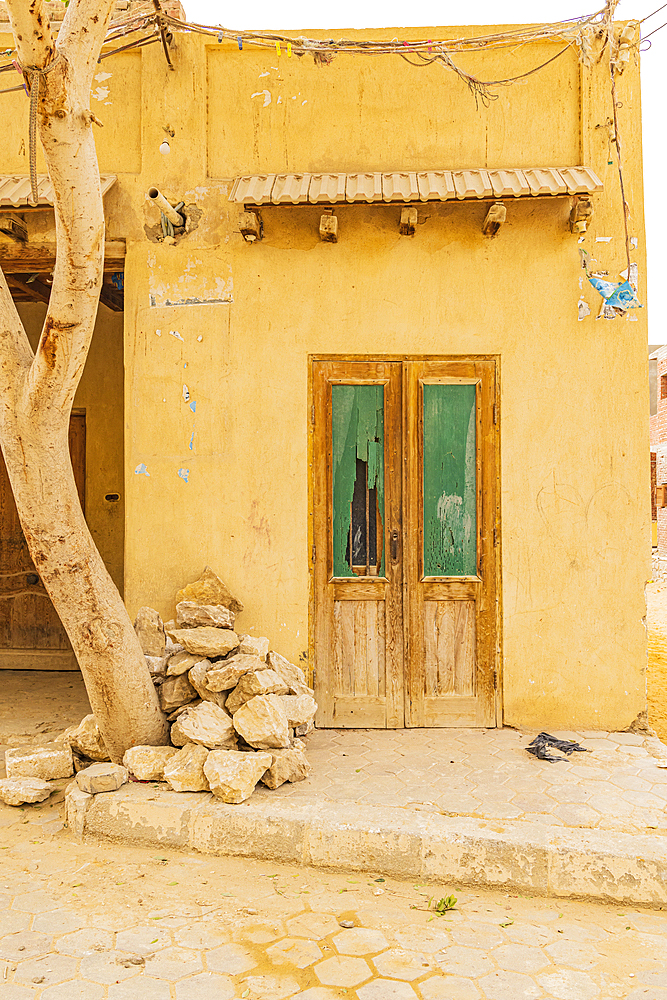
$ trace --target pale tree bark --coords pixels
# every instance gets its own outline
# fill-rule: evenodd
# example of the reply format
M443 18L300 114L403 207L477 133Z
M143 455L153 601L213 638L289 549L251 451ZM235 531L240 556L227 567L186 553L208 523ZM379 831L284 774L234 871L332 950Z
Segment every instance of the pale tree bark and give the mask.
M50 300L39 344L34 356L3 275L0 270L0 440L19 515L31 557L71 641L97 721L112 759L120 760L126 748L141 743L166 744L168 729L139 643L123 603L87 528L77 493L68 448L68 429L71 410L93 333L103 275L104 216L89 100L92 79L114 0L71 0L56 41L52 34L43 0L7 0L19 61L23 69L53 67L40 78L38 129L54 191L57 256Z

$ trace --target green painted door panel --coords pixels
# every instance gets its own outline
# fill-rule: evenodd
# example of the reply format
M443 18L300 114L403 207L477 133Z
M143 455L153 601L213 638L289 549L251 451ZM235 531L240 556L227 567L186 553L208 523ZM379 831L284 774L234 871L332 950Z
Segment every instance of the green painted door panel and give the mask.
M476 461L476 388L474 384L423 384L424 524L424 576L475 576L477 571Z
M352 577L365 574L384 576L384 386L371 384L367 385L332 385L333 525L333 577Z

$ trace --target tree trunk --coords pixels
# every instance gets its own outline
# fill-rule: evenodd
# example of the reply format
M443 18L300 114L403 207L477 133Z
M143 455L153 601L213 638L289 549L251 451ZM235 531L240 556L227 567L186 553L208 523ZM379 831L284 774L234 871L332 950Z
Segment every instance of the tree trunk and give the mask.
M119 594L104 565L86 525L77 494L68 449L69 416L92 337L103 274L104 216L89 104L90 86L113 0L72 0L55 44L41 0L7 0L18 56L29 78L32 67L51 68L39 80L38 128L55 196L57 256L49 306L37 351L33 354L1 271L0 283L0 442L30 554L72 643L97 721L112 759L120 760L126 748L141 743L156 745L167 743L168 729L139 643Z

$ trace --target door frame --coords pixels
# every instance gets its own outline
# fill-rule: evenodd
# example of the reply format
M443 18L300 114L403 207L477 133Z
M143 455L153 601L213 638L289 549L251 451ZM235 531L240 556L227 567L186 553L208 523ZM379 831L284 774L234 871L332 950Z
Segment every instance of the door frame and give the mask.
M317 666L315 657L316 641L315 603L316 599L315 522L315 482L317 473L315 439L316 416L315 405L314 364L318 362L347 363L387 363L430 362L466 365L485 362L493 364L495 376L493 385L491 418L493 439L493 454L495 469L493 507L493 532L495 577L494 581L495 601L495 666L493 674L495 711L495 727L503 726L503 668L502 599L501 464L501 432L500 411L501 375L500 354L348 354L319 352L307 355L308 413L308 543L309 586L308 647L310 685L315 687ZM408 663L408 628L404 626L404 664ZM402 495L407 496L405 480ZM404 577L404 588L408 581Z

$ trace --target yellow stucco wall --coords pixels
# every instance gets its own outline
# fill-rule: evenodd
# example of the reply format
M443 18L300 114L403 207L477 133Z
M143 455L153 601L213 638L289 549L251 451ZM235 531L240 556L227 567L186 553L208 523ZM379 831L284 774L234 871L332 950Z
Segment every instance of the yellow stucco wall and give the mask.
M75 398L74 409L86 412L86 461L85 506L86 520L96 544L114 581L122 593L124 585L124 506L123 435L123 316L101 305L87 361ZM34 350L39 338L46 310L42 303L19 303L19 312ZM112 493L120 494L120 502L106 502L105 496Z
M272 645L294 660L308 656L309 547L308 360L312 354L399 355L491 354L500 356L502 611L501 671L506 724L539 727L625 729L645 709L644 583L650 575L646 328L645 309L613 322L596 319L601 299L584 281L577 238L568 229L569 199L507 201L507 222L493 241L479 231L488 206L480 203L423 204L415 238L398 235L398 206L337 206L340 240L335 246L319 242L317 207L265 207L263 242L248 246L238 232L239 207L226 201L235 174L279 170L332 170L590 165L604 181L583 246L614 281L624 264L623 225L616 167L608 163L609 86L605 62L584 69L574 49L515 86L497 88L498 99L479 107L459 79L439 66L415 69L396 57L337 56L330 67L317 67L310 56L298 59L176 33L175 73L168 72L158 46L103 62L102 97L90 105L106 126L99 134L101 168L120 178L106 199L110 236L127 238L125 336L126 599L131 615L145 603L171 618L174 592L210 563L246 605L238 627L271 637ZM638 67L632 62L618 82L631 234L636 237L642 301L645 282ZM160 221L144 193L151 184L202 211L199 227L173 247L149 241L144 230ZM556 52L553 42L461 57L462 66L484 79L499 79L534 68ZM367 31L366 36L436 37L480 33L480 28ZM226 300L223 304L167 305L185 299ZM590 304L591 316L577 322L578 298ZM117 145L107 139L107 120L119 136ZM168 156L158 151L165 137L172 147Z

